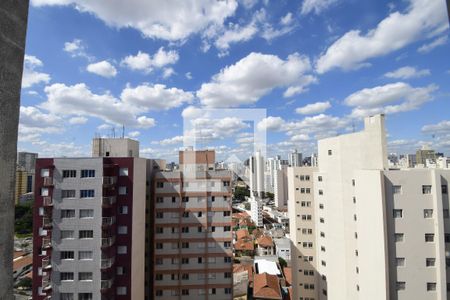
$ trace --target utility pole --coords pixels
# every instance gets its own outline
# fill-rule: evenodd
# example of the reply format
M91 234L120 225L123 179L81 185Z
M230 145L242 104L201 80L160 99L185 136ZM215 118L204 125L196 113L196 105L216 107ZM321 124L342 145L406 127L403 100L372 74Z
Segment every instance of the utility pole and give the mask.
M1 0L0 5L0 26L1 30L0 39L0 151L0 299L14 299L13 292L13 269L14 231L14 199L17 152L17 141L21 86L23 67L28 14L29 0Z

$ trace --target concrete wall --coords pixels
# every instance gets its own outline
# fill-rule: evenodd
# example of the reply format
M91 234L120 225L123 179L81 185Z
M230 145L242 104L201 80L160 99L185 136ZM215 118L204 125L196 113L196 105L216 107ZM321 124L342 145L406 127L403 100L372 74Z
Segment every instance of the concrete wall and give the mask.
M20 94L24 55L29 0L2 0L0 4L0 79L0 194L0 299L12 299L13 271L12 272L13 249L14 215L14 204L15 176L17 149L17 135L19 116Z

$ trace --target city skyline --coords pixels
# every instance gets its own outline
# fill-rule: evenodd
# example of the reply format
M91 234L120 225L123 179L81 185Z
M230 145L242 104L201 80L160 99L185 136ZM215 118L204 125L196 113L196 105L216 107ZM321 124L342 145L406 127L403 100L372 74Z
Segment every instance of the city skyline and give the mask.
M141 156L174 161L183 142L183 116L193 116L199 108L262 108L267 110L267 120L256 125L236 118L225 118L205 130L208 140L202 147L215 147L219 161L232 153L243 159L251 154L252 128L258 125L267 129L268 157L279 154L286 158L288 152L296 148L306 156L316 150L316 139L359 130L362 126L362 116L385 112L389 152L413 153L425 143L440 152L449 153L450 120L439 112L448 110L448 89L445 84L450 76L450 67L444 58L448 50L448 21L444 1L412 0L394 4L388 1L366 2L344 1L299 1L285 2L253 1L202 2L194 9L190 4L176 5L169 1L147 3L137 0L126 8L117 3L106 5L87 4L83 1L31 0L22 96L21 120L19 132L19 151L39 152L40 157L75 156L89 156L91 138L95 135L112 136L114 126L116 136L121 136L123 124L126 136L138 139L141 145ZM176 12L181 18L169 18L163 12ZM159 15L152 13L153 4L157 6Z

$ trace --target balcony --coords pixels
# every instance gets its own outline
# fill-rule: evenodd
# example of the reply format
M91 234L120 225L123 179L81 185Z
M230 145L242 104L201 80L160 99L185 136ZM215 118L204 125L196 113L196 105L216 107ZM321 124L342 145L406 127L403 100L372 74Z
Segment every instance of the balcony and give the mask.
M44 196L43 199L43 205L47 207L49 207L53 206L53 201L52 197L48 196Z
M103 248L112 247L110 246L114 245L115 241L115 237L114 236L112 237L102 238L101 243L101 247Z
M53 178L51 177L46 176L48 177L43 177L43 186L53 186Z
M113 176L103 176L103 185L104 187L108 187L114 185L116 183L117 179L117 177Z
M49 237L43 237L42 242L42 248L44 249L48 249L52 247L51 240L51 238Z
M113 279L109 279L105 280L101 280L101 292L105 292L113 286Z
M44 292L47 291L51 290L52 288L50 274L45 274L47 275L43 275L42 280L42 288Z
M52 218L50 217L43 217L42 222L42 227L45 229L51 229L52 227Z
M113 265L115 261L114 257L111 258L101 259L101 270L103 270L110 269Z
M104 227L113 226L111 225L115 224L115 219L116 221L115 217L103 217L102 220L102 226Z
M104 207L108 207L114 204L115 202L116 204L116 197L114 196L106 196L102 198L102 206Z
M48 270L52 268L51 262L51 258L49 256L42 258L42 269L44 270Z

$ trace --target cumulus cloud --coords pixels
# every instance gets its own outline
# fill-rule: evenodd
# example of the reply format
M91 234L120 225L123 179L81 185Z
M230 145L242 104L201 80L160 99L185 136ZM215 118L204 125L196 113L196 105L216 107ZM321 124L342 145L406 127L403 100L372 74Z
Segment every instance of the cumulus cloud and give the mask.
M265 118L257 124L257 129L261 131L267 130L270 131L277 131L281 130L285 122L281 117L276 117L270 116L266 118Z
M69 119L69 123L73 125L79 125L87 123L88 119L85 117L80 116L78 117L73 117Z
M117 71L115 67L110 63L108 61L104 60L96 63L89 64L86 68L88 72L96 74L103 77L109 78L114 77L117 75Z
M155 68L161 68L167 65L174 64L179 60L179 55L177 51L173 50L165 51L163 47L160 47L156 53L152 56L147 53L139 51L135 56L131 55L127 56L121 61L121 65L126 67L131 70L138 71L143 71L145 74L150 72Z
M243 27L237 24L231 24L229 29L224 32L220 37L216 39L215 43L214 43L217 48L221 50L227 50L230 46L230 44L246 41L250 40L257 32L258 30L255 23L253 22Z
M31 0L33 6L56 5L71 5L80 12L90 13L105 22L107 25L118 28L133 28L141 32L145 37L161 39L171 41L181 41L186 39L193 34L200 32L211 26L221 26L226 18L234 15L238 5L236 0L223 1L207 0L186 0L182 1L172 0L130 0L126 1L118 0L99 0L95 1L85 0Z
M331 105L329 101L325 101L327 102L318 102L306 105L307 106L300 107L296 109L296 112L299 114L308 115L312 114L316 114L321 113L325 111L331 107Z
M162 146L172 145L179 144L183 143L183 136L173 136L175 137L165 139L158 141L153 141L152 144L158 144Z
M252 104L258 101L262 97L274 89L279 88L294 86L304 87L316 81L315 76L306 74L312 69L308 58L297 53L292 54L285 60L281 59L277 56L253 52L233 65L225 67L217 74L213 76L211 82L202 84L201 88L197 91L197 95L203 105L211 107L234 107L246 104Z
M446 13L445 2L441 1L415 0L410 0L410 5L405 13L398 12L393 12L378 24L377 27L370 30L365 34L358 30L352 30L346 33L332 44L320 57L316 64L317 72L324 73L335 68L340 68L346 70L357 69L368 65L367 60L394 52L416 41L426 39L445 31L448 27L448 18Z
M301 7L301 14L305 15L311 13L319 14L337 2L337 0L304 0Z
M166 79L170 77L175 74L176 74L176 73L173 68L165 68L163 72L163 78Z
M74 39L70 42L65 42L63 50L71 55L71 57L81 57L86 59L90 61L94 60L94 57L90 55L86 52L86 47L84 42L80 39Z
M137 108L127 104L108 93L100 94L95 94L83 83L68 86L60 83L56 83L46 87L45 92L48 99L39 106L56 115L73 115L85 117L90 116L99 118L107 122L115 124L122 124L137 127L151 127L155 125L155 120L144 116L137 116L142 113Z
M438 87L435 85L430 85L426 87L421 87L415 88L406 83L400 82L389 84L383 86L379 86L372 88L366 88L356 92L347 97L343 102L347 105L353 107L352 116L357 117L362 117L382 113L389 114L408 111L416 109L425 103L433 99L432 94Z
M409 66L405 66L398 69L394 71L384 74L385 77L389 78L400 79L404 79L417 78L431 75L431 73L429 69L425 69L419 70L414 67Z
M46 73L40 72L35 70L43 66L43 62L41 60L34 56L29 55L25 55L24 62L24 67L22 81L22 88L29 88L36 84L43 83L48 83L51 79L50 75Z
M166 110L178 107L186 103L191 103L194 98L193 94L190 92L186 92L177 88L168 88L163 84L157 84L153 85L147 84L143 84L135 87L128 86L121 92L121 98L126 104L146 110Z

